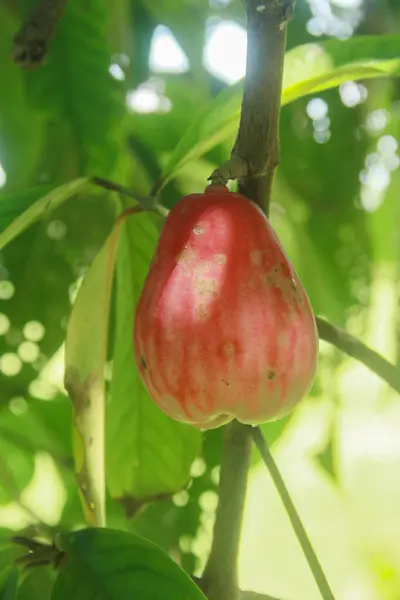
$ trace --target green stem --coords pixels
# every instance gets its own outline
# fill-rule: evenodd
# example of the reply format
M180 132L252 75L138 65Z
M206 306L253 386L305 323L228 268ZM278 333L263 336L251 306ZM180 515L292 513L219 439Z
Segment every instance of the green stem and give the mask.
M237 565L241 528L243 515L248 473L251 461L252 440L251 439L251 428L242 425L236 421L232 421L229 425L225 426L223 442L219 489L219 501L216 515L211 552L200 585L210 600L239 600Z
M400 370L394 365L379 354L345 331L336 327L327 321L319 317L316 317L317 326L320 339L326 341L353 358L361 362L382 379L397 392L400 393Z
M259 427L252 428L252 436L255 444L264 462L268 469L286 510L296 535L317 585L324 600L334 600L334 596L308 536L282 477Z

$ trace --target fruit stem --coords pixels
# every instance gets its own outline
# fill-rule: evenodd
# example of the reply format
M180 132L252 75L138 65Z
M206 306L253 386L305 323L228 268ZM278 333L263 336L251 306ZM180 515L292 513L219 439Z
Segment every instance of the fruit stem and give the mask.
M238 179L240 193L256 202L268 216L273 179L279 162L279 122L284 58L286 46L286 24L293 14L294 0L243 0L247 16L247 60L239 130L230 160L212 174L211 181L226 183L227 178ZM251 428L234 421L226 427L223 443L220 477L219 501L214 528L212 548L202 580L202 588L211 600L237 600L239 596L237 567L240 537L248 475L251 459Z
M201 587L210 600L239 600L237 565L240 537L247 483L248 472L250 467L252 447L251 428L243 425L233 420L224 430L219 488L219 501L216 515L211 552L203 575L201 579Z
M268 469L272 479L283 503L296 535L322 597L325 600L334 600L334 597L319 561L296 509L282 477L259 427L254 427L251 433L255 444L264 462Z

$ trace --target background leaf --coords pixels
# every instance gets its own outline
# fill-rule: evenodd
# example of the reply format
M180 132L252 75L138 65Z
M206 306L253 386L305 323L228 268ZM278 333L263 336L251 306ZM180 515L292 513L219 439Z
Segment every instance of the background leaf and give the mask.
M44 126L43 119L32 109L26 96L24 84L24 73L13 64L8 58L13 36L18 28L18 20L7 3L3 2L0 6L0 20L2 28L0 39L0 79L2 83L2 92L0 96L0 160L7 174L8 179L15 182L15 187L20 188L29 184L31 178L38 166L39 156L44 144ZM3 57L7 57L6 61Z
M123 113L122 93L123 89L121 83L114 79L109 72L111 60L111 51L107 43L107 28L109 13L105 5L94 0L87 0L84 11L77 5L67 4L52 44L46 64L39 69L26 74L26 82L30 103L49 120L56 122L56 127L53 131L53 138L72 146L73 151L68 158L68 164L61 166L64 173L77 168L82 173L107 176L117 172L119 165L118 143L120 138ZM24 15L33 6L33 0L24 0Z
M4 572L0 576L0 600L15 600L17 597L17 591L19 574L18 569L14 567Z
M47 567L36 567L33 571L25 576L19 587L18 591L17 600L32 600L37 598L39 600L50 600L52 590L56 576L56 572Z
M301 46L290 51L286 54L282 96L282 105L287 104L305 95L337 86L345 81L400 74L400 36L370 36L365 38L356 38L345 41L333 40L326 42ZM162 179L164 183L179 172L187 163L198 158L237 130L240 110L242 87L240 83L229 88L214 99L183 136L164 169Z

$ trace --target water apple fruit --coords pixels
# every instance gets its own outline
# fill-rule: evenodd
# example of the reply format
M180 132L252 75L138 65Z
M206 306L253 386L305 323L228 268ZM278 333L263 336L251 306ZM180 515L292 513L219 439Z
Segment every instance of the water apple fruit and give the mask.
M313 313L305 291L269 221L257 205L241 195L231 192L224 186L209 186L204 193L183 197L174 207L167 218L137 306L134 329L134 353L141 377L152 399L166 414L175 419L205 429L217 427L235 418L244 424L259 424L285 416L307 394L315 376L318 351L318 337Z

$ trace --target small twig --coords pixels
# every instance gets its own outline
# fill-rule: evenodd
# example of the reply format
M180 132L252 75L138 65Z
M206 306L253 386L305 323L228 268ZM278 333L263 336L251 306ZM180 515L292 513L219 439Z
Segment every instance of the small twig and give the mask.
M67 2L67 0L37 0L26 21L13 39L13 46L11 52L12 59L24 69L33 69L39 66L43 62L48 50L50 40L55 30Z
M111 191L114 191L132 199L140 204L149 202L149 198L142 196L140 196L120 184L100 177L94 176L91 180L95 185Z
M164 184L164 179L161 178L157 180L156 181L152 187L150 193L150 197L155 197L158 195Z
M130 198L139 204L142 209L145 210L154 212L165 218L167 217L169 212L167 208L158 203L155 196L151 195L147 197L141 196L133 192L124 186L103 178L95 176L91 180L93 184L108 190L113 191Z
M203 575L201 579L201 587L210 600L239 600L237 565L240 536L243 514L248 472L250 466L252 445L250 428L234 421L225 427L222 452L219 489L219 501L216 515L211 552Z
M324 573L304 527L277 466L271 454L267 444L259 427L254 427L252 430L252 436L255 444L263 460L269 471L273 481L281 498L296 535L318 587L324 600L334 600L334 597Z
M58 568L61 563L64 556L64 553L57 549L54 544L39 542L33 539L22 536L15 536L11 538L12 542L26 549L27 553L17 558L15 562L25 570L40 566L50 566Z
M345 331L336 327L327 321L317 316L316 320L319 336L319 338L331 344L348 355L362 363L382 379L397 392L400 393L400 370L395 366L379 354Z

